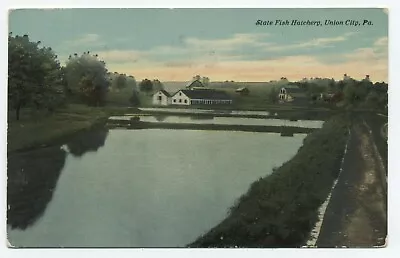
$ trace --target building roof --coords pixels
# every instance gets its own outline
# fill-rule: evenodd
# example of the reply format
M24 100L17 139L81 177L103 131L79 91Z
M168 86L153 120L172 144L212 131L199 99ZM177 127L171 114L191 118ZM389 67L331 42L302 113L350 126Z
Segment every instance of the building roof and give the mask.
M204 86L201 81L197 80L194 80L194 81L190 83L190 84L185 87L187 88L201 87L205 87Z
M288 87L282 87L287 91L285 92L295 98L307 98L306 91L296 86L290 86Z
M157 92L161 92L168 97L171 97L171 94L165 90L160 90Z
M227 100L231 100L231 98L226 92L218 90L210 89L202 89L198 90L179 90L182 92L187 96L192 99L210 99Z
M305 91L303 89L296 87L282 87L286 89L287 94L305 94Z
M248 91L248 88L244 87L242 87L235 90L237 92Z

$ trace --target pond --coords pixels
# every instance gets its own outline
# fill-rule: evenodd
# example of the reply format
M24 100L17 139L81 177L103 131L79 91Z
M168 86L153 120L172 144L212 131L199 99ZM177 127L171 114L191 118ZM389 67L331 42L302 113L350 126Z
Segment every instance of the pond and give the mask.
M202 116L195 116L197 115L189 116L165 115L145 115L140 117L140 121L146 122L163 123L192 124L203 124L226 125L238 125L261 126L284 126L291 127L314 128L321 128L324 122L319 120L301 120L293 121L282 119L251 118L235 117L224 117ZM137 116L129 115L124 116L115 116L108 118L111 120L130 120L131 118Z
M278 134L228 131L174 130L157 129L125 130L100 128L77 136L64 146L56 146L8 156L8 236L10 244L20 247L183 247L216 225L225 218L229 209L241 195L245 193L252 182L271 173L273 169L291 158L302 144L305 134L298 134L293 137L282 137Z

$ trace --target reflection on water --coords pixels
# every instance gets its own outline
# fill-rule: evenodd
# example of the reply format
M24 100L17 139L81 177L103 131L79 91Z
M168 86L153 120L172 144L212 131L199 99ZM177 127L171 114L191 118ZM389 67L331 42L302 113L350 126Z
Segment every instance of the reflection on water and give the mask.
M236 199L246 192L251 183L260 177L270 174L273 168L280 165L292 157L301 145L305 135L283 138L279 134L224 131L168 130L145 129L147 130L112 130L108 133L94 131L95 135L80 140L99 139L95 148L86 143L74 154L87 150L97 150L80 157L69 155L60 150L29 154L30 163L23 164L31 172L24 177L8 170L15 178L10 179L9 186L10 203L9 224L15 228L8 230L9 242L15 246L44 247L173 247L184 246L219 223L226 215L229 207L233 205ZM29 223L33 225L25 230L17 230L15 224L20 228ZM32 223L39 213L45 214L36 223ZM97 148L105 142L100 135L107 136L107 141L103 148ZM75 139L68 145L73 149L79 140ZM19 163L15 160L14 167Z
M97 151L100 147L104 146L108 133L108 129L104 128L99 128L95 130L87 131L83 132L75 137L67 144L69 152L75 156L82 156L84 153L89 152Z
M162 122L168 117L164 115L156 115L153 117L157 120L155 121Z
M7 223L13 228L25 229L33 224L44 212L53 195L54 190L61 171L64 166L66 153L58 147L52 147L21 154L15 154L8 158L8 167L7 174L8 178L7 189L7 201L8 205L7 216Z
M60 146L52 146L54 147L43 148L27 152L14 154L8 157L8 163L7 174L8 178L7 185L7 202L8 206L7 215L7 224L12 228L25 229L35 223L43 214L54 193L60 173L65 165L66 153ZM108 129L100 128L102 129L93 130L77 135L72 141L68 143L68 149L71 154L75 156L81 156L85 153L91 151L97 151L105 142L108 133Z

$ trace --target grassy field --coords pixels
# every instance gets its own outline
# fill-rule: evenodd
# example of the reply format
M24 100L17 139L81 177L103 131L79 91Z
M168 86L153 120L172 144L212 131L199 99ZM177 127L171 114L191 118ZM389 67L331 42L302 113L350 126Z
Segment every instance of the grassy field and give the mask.
M19 121L15 120L15 115L12 111L8 115L8 143L7 148L8 152L48 145L55 141L59 141L63 138L71 135L77 132L91 127L104 121L108 116L137 111L135 108L119 107L105 107L101 108L95 107L88 107L84 105L72 104L66 108L60 109L51 114L44 111L37 111L29 109L23 109L21 113L21 117Z
M301 247L307 240L311 230L318 218L318 209L325 200L330 191L332 185L339 172L340 163L348 136L349 119L342 115L333 118L325 123L323 128L308 135L304 140L304 144L293 158L278 168L273 170L272 174L253 183L247 192L237 202L231 209L228 217L215 227L188 246L191 247Z

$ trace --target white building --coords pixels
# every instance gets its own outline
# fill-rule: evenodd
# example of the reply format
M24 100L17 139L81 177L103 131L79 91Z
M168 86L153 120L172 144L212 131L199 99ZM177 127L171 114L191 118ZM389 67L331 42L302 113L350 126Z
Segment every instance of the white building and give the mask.
M153 105L158 106L167 106L171 104L171 96L167 91L163 90L160 90L154 94L152 100Z
M219 105L232 104L232 98L228 94L223 91L216 90L210 89L195 89L191 90L180 90L173 95L171 104L174 105Z
M186 94L184 93L189 90L180 90L174 94L171 98L171 104L174 105L190 105L190 101L191 101L190 97Z

